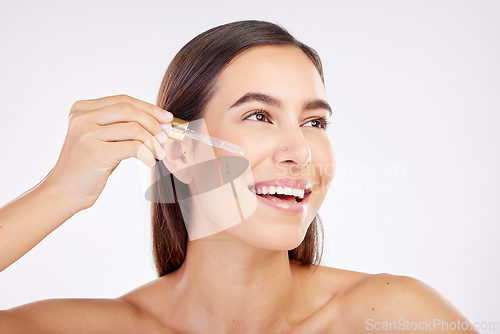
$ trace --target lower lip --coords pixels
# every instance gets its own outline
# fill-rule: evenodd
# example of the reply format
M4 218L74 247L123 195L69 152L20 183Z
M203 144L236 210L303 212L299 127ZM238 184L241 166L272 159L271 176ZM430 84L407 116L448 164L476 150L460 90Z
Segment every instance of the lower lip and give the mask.
M252 192L261 202L275 209L292 213L300 213L304 211L307 205L309 197L310 194L306 195L303 200L299 203L291 203L284 201L279 201L281 202L271 200L260 196Z

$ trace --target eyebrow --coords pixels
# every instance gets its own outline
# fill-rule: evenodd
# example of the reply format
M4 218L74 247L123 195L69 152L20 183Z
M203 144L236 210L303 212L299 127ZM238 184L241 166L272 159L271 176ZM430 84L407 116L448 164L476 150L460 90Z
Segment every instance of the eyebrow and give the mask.
M235 102L229 109L233 108L242 104L257 101L274 107L281 108L282 104L279 100L271 96L261 93L251 92L244 95ZM314 99L306 102L303 107L303 111L319 109L324 109L328 111L330 116L332 116L332 109L326 100L322 99Z

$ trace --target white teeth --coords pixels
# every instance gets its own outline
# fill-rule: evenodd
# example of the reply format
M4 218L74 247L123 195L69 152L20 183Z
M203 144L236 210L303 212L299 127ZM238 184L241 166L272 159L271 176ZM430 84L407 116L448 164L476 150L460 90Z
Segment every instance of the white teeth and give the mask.
M278 194L294 196L303 199L305 194L305 189L300 189L288 187L269 185L271 186L261 185L263 186L259 186L256 190L255 186L250 187L250 190L254 193L261 195L265 195L268 194L273 195ZM271 199L274 200L276 199Z

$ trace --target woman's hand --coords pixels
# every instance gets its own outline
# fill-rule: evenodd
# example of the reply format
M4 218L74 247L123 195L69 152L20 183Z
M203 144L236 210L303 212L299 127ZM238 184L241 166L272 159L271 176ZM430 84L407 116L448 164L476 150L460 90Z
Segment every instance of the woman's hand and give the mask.
M90 207L95 203L105 186L108 178L122 160L133 157L138 159L151 168L156 164L155 158L162 160L166 153L160 145L167 141L166 133L160 128L160 123L170 123L173 117L171 113L167 112L149 103L124 95L118 95L92 100L84 100L75 102L70 111L68 131L58 161L44 182L62 193L69 206L76 212Z

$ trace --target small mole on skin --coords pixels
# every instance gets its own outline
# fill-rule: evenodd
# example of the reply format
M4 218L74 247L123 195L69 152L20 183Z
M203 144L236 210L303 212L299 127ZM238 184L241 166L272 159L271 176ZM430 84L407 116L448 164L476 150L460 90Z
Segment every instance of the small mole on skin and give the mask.
M388 285L389 283L390 282L385 283Z
M374 311L374 308L370 309L373 311Z

